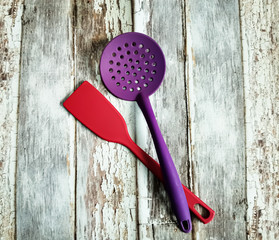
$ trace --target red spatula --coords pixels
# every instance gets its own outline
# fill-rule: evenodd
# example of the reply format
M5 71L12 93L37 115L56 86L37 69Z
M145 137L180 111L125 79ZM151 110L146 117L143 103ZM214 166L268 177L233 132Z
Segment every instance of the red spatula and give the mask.
M122 144L132 151L143 164L161 181L163 181L160 165L146 153L135 143L133 141L129 135L126 123L121 115L114 107L97 89L92 86L89 82L85 81L63 104L65 108L79 120L83 124L98 136L108 141ZM210 222L214 218L215 212L194 194L187 188L183 185L184 192L188 202L189 209L205 224ZM195 209L195 205L199 205L209 212L205 218Z

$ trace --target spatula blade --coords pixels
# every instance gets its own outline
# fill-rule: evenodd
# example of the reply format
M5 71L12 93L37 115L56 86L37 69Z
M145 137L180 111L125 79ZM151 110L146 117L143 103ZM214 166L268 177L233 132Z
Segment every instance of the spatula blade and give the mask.
M84 125L97 135L102 138L108 141L113 142L124 144L127 140L128 134L127 126L124 119L118 111L114 107L96 88L92 86L89 82L84 81L62 105L76 118Z

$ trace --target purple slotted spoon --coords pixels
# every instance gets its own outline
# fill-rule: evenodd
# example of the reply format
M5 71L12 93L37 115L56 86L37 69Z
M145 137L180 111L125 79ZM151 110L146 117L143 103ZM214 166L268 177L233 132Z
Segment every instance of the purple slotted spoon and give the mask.
M165 187L169 195L173 209L178 221L180 228L185 232L190 232L192 228L190 214L187 201L179 177L172 159L161 133L149 100L149 96L158 89L164 77L166 65L164 56L162 51L158 44L150 37L140 33L131 32L122 34L115 38L107 45L102 54L100 64L100 70L103 82L109 91L118 98L131 101L136 101L141 109L145 117L152 135L164 179Z

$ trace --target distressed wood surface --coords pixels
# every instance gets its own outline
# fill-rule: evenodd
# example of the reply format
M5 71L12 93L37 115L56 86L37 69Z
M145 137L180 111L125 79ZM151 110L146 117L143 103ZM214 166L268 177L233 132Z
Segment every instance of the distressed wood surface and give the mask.
M79 123L77 123L77 183L76 192L77 204L76 208L77 224L77 239L136 239L137 235L137 213L136 208L137 204L136 193L136 160L129 150L119 144L109 143L97 137ZM112 38L123 32L132 31L131 1L81 1L76 3L76 39L75 43L76 59L76 86L86 80L90 82L104 94L120 112L126 120L132 138L134 138L134 104L117 99L107 92L101 80L99 70L99 62L101 55L103 49Z
M17 152L16 197L16 239L73 239L75 232L75 200L74 189L75 175L74 152L74 121L61 106L61 102L73 90L73 61L71 25L71 7L70 2L62 1L26 1L23 12L22 29L21 69L20 75L18 135Z
M279 48L278 44L279 38L279 1L266 1L258 0L256 1L241 1L242 43L243 41L243 63L245 92L246 112L246 130L247 152L247 199L248 203L247 218L247 229L248 239L279 239L279 124Z
M16 144L17 122L18 92L19 74L20 47L21 35L21 18L22 10L21 1L8 1L0 1L0 239L13 239L15 232L15 180L16 158Z
M0 240L21 239L197 239L279 239L278 204L279 111L278 100L278 83L279 61L278 38L279 6L276 0L204 1L160 0L96 0L40 1L0 0L0 215ZM185 234L179 231L164 188L133 155L129 150L119 144L109 143L99 138L79 123L60 104L85 80L89 81L107 97L125 118L132 138L153 157L157 159L152 140L144 118L136 103L120 100L109 94L102 83L99 72L99 61L103 48L116 35L131 31L136 31L148 34L158 42L166 55L167 67L166 75L162 85L150 98L160 127L183 183L217 212L214 220L206 226L193 217L193 230L191 234Z
M189 105L188 111L189 121L189 144L192 172L193 190L217 212L214 221L206 226L198 222L194 226L194 234L196 239L245 239L246 233L246 223L245 219L246 205L246 197L245 186L246 182L245 171L245 137L243 84L241 54L239 13L238 1L192 1L187 4L187 53L189 57L188 68L188 90L187 94Z

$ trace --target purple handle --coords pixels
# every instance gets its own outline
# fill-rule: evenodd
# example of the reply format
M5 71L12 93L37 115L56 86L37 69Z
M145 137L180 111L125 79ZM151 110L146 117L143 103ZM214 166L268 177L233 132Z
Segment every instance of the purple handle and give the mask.
M183 188L174 164L160 130L153 111L148 97L144 96L143 94L139 94L136 100L143 113L145 117L151 133L153 138L154 143L160 164L164 180L164 184L169 196L171 201L172 207L177 218L179 225L183 231L187 233L191 231L192 227L190 214L187 201L184 193Z

